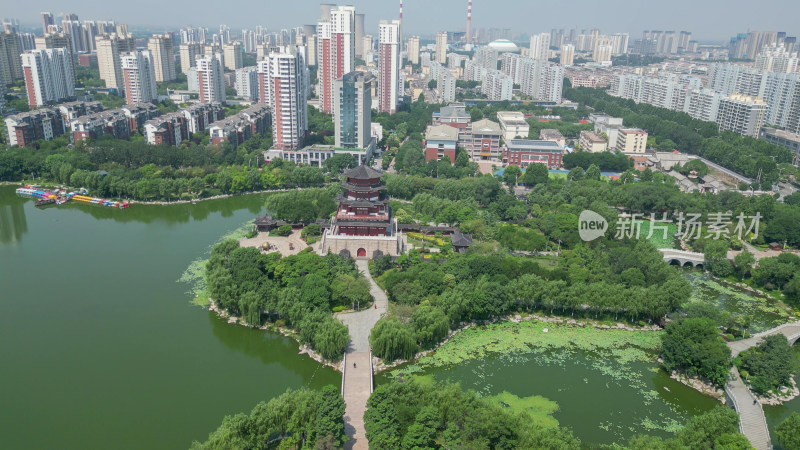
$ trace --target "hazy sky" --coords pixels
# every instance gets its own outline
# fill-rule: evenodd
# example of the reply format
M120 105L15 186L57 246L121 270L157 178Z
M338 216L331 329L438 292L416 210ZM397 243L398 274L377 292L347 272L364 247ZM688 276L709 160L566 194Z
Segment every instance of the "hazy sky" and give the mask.
M800 34L800 0L602 0L473 0L473 30L484 27L510 28L515 32L543 32L555 28L599 28L603 33L628 32L635 38L645 29L684 30L692 31L696 39L725 40L739 32L750 30L786 31L791 35ZM193 1L137 0L126 2L103 0L39 0L34 2L3 0L2 16L17 18L24 24L38 24L40 11L52 11L57 17L64 12L74 12L82 19L111 19L131 25L149 25L175 29L191 24L213 27L223 23L234 29L264 25L271 29L287 28L316 22L319 17L319 1L301 0L243 0L225 1L197 0ZM431 34L439 30L464 30L467 0L404 0L404 34ZM377 20L397 17L399 0L353 0L342 4L351 4L366 15L367 32L377 30Z

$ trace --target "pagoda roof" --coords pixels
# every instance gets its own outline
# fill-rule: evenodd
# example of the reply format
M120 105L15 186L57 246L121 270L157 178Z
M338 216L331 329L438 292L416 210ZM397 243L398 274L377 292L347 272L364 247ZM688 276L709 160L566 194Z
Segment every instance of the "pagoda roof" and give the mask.
M361 165L354 169L348 171L343 174L348 178L358 179L362 180L377 179L381 178L382 173L370 167L365 165Z
M471 236L458 232L453 234L451 237L451 242L454 247L468 247L473 245L473 240Z
M344 196L340 196L337 200L338 203L344 204L349 206L362 207L368 207L389 204L389 199L368 200L366 199L350 199Z
M386 186L382 183L378 185L372 186L368 186L356 185L345 182L341 186L346 190L350 191L363 192L376 192L381 191L386 189Z

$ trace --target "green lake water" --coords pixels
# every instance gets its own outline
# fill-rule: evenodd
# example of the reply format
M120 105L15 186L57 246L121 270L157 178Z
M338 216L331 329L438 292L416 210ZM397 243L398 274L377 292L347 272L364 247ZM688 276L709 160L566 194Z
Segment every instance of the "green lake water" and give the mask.
M135 205L126 211L79 203L36 209L31 199L17 197L12 187L0 187L0 403L0 433L3 449L32 448L87 449L100 448L187 448L193 440L204 440L226 414L249 411L259 401L269 399L290 388L340 385L341 375L298 353L296 342L271 333L227 324L206 310L190 304L187 284L177 282L190 262L207 254L210 245L261 212L264 196L248 196L204 202L194 205L152 206Z
M474 390L485 396L498 395L505 390L520 397L539 395L558 403L559 409L554 415L561 425L571 428L576 436L586 443L625 444L635 434L652 434L667 437L689 418L713 408L719 402L673 380L662 370L658 370L656 363L629 362L622 366L603 357L582 351L538 354L530 353L498 355L442 367L429 367L416 374L460 383L463 388ZM381 375L377 384L388 382L389 376Z

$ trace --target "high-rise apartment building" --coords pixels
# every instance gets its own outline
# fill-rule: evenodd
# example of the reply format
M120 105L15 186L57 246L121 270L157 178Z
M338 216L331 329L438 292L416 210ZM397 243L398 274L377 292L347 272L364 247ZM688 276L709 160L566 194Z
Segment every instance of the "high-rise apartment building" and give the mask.
M221 53L215 53L211 55L198 55L196 59L196 66L198 83L199 99L201 103L212 103L217 102L224 103L226 99L224 73Z
M480 47L475 51L472 59L476 64L489 70L497 70L497 63L499 56L497 51L489 47Z
M440 71L440 75L437 81L437 89L439 93L439 101L445 103L450 103L455 101L456 79L448 70L445 69Z
M486 73L482 82L482 92L490 100L497 101L508 100L512 99L513 84L513 79L509 76L498 70L491 70Z
M259 96L258 91L258 74L256 65L242 68L236 70L235 77L236 77L235 86L237 92L237 96L256 101L258 101Z
M50 12L41 12L40 14L42 26L42 35L49 33L49 27L55 24L54 15Z
M766 72L793 73L798 71L798 53L791 53L782 45L776 43L764 47L756 57L755 62L755 69Z
M692 33L687 31L680 31L678 39L678 52L686 52L690 51L690 44L692 41Z
M225 67L230 70L235 70L239 69L243 67L243 59L242 46L239 41L236 41L223 45Z
M73 53L76 53L88 51L88 47L86 44L84 37L83 28L76 14L68 13L63 16L61 25L63 32L71 36L72 49Z
M720 131L732 131L740 134L754 137L758 137L760 130L764 123L764 119L767 107L766 103L762 100L757 98L738 94L734 94L720 100L717 121Z
M185 74L189 74L189 69L196 67L196 57L203 54L203 45L198 43L184 43L179 46L179 55L181 68L181 72Z
M157 99L156 77L154 56L150 50L137 50L121 54L121 67L123 74L125 98L128 104L132 104L150 102Z
M1 32L0 35L0 71L6 84L10 84L18 80L22 80L23 76L20 55L22 53L16 33Z
M420 36L413 36L408 39L407 46L407 58L410 63L415 65L420 63Z
M436 33L435 48L435 56L434 60L440 64L445 64L447 60L448 39L448 35L446 31Z
M546 61L548 60L550 44L550 33L540 33L542 34L533 35L530 40L529 58L540 61Z
M363 58L367 61L373 61L374 57L374 37L371 35L364 35L362 39L363 42L362 45L364 56Z
M539 61L528 58L521 58L518 64L519 83L523 94L530 96L533 100L540 101L549 101L561 104L564 73L564 67L544 61Z
M610 63L612 54L612 46L610 45L603 44L595 47L595 49L592 55L593 60L598 63Z
M763 99L768 106L765 117L765 123L779 127L795 133L800 132L800 73L766 73L758 98Z
M44 50L31 50L21 55L21 64L24 74L29 106L33 108L61 101L75 96L73 67L69 51L65 49L48 49Z
M351 6L343 6L325 5L322 18L317 27L317 36L318 94L321 110L328 113L334 113L334 81L345 74L353 71L355 66L355 8ZM361 50L366 52L367 48Z
M610 37L612 48L612 55L618 56L628 53L629 37L629 33L616 33L611 36Z
M124 82L122 73L120 56L124 53L136 51L135 40L132 35L120 35L114 34L96 37L97 55L100 78L105 82L106 88L124 91Z
M44 35L35 37L35 49L39 50L50 49L56 49L61 48L66 49L69 53L69 59L70 63L73 67L72 73L75 75L74 66L74 62L71 43L71 39L69 35L64 33L48 33Z
M148 41L148 48L152 55L154 64L155 78L157 82L173 81L176 77L175 62L173 52L173 40L171 34L167 33L159 35L153 35Z
M351 6L339 6L331 10L330 16L331 30L331 42L330 55L332 86L333 81L351 72L355 69L355 8Z
M566 44L561 47L560 58L560 64L564 66L572 66L574 62L575 46L571 44Z
M282 52L270 53L266 59L258 62L259 72L260 101L269 105L272 111L273 148L280 150L295 150L300 148L304 143L308 129L307 106L307 68L303 57L303 53L299 51L291 52L287 49Z
M331 60L331 25L328 19L318 22L317 29L317 75L318 79L317 92L320 108L323 112L332 113L333 109L333 100L332 96L333 88L333 84Z
M378 92L378 110L381 112L395 113L400 100L399 95L401 87L400 72L400 20L381 20L379 24L379 69Z
M367 148L371 140L371 111L372 105L371 96L372 86L374 79L371 74L362 72L351 72L336 80L333 86L336 92L335 137L335 146L343 148Z

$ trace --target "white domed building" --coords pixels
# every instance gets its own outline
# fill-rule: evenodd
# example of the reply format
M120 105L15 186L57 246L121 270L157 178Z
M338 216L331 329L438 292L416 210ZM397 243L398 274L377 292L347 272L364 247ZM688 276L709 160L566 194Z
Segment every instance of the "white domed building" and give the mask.
M516 44L509 40L503 39L498 39L488 44L488 47L500 53L504 53L508 52L515 53L521 52L519 48Z

